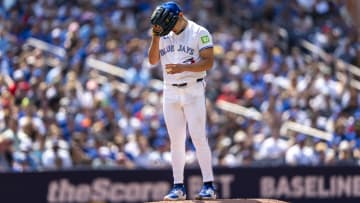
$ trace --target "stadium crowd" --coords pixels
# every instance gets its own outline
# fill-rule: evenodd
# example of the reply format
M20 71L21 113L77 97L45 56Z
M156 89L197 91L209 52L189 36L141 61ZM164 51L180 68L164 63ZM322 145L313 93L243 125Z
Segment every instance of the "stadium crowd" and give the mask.
M0 172L13 171L17 172L85 168L103 169L108 168L170 168L169 142L161 108L162 86L157 82L162 76L160 65L150 66L147 60L147 50L150 37L149 16L159 1L132 0L73 0L3 0L0 9L0 133ZM359 90L348 82L337 78L336 57L360 67L360 35L350 21L342 0L240 0L203 0L185 0L180 2L186 16L209 29L214 39L215 64L207 76L208 137L212 148L214 165L221 167L252 166L305 165L313 166L326 165L360 165L360 125ZM328 140L298 132L282 130L282 123L292 121L331 133L333 138ZM127 71L124 79L94 70L86 61L89 56L123 68ZM221 101L226 101L259 111L263 119L256 119L220 109L216 106ZM66 55L60 56L26 44L27 40L32 37L65 49ZM334 56L325 60L310 53L301 47L301 39L307 39ZM187 142L187 167L195 167L197 163L190 138Z

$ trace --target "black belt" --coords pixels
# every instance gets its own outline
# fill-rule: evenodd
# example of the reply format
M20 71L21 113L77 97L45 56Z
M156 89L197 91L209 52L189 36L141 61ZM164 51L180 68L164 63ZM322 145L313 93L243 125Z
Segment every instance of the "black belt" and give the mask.
M188 83L181 83L179 84L170 84L173 86L178 87L182 87L187 86ZM200 78L196 79L196 82L199 82L203 81L204 78Z

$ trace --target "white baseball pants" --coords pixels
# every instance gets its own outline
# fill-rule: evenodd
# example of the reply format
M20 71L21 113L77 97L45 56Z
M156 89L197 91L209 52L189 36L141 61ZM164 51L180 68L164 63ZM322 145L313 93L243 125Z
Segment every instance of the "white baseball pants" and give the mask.
M205 81L189 83L184 87L175 87L170 84L164 84L163 109L165 121L170 138L171 146L172 169L174 180L174 184L183 183L184 179L185 156L186 126L188 126L190 135L196 150L196 154L199 164L204 182L213 181L212 161L210 148L206 134L206 117L205 94Z

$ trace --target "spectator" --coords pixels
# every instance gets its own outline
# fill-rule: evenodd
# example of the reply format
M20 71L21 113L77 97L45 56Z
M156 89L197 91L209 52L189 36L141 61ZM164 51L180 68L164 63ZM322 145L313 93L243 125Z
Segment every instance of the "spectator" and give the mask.
M320 166L333 165L335 164L335 150L329 147L328 146L325 142L318 142L315 146L315 151L314 149L316 156L316 165Z
M112 168L116 166L116 162L111 157L111 153L110 149L106 146L102 146L98 148L98 155L92 162L92 167L96 169L101 169Z
M88 167L91 165L92 159L95 155L87 148L86 144L86 134L81 132L77 132L72 135L72 139L71 143L72 143L70 151L72 157L71 157L75 168L76 167L80 167L78 168Z
M58 140L54 139L56 140L48 140L46 143L46 148L43 154L42 155L42 164L44 168L44 169L51 170L55 170L68 169L72 167L72 160L69 152L67 143L63 140Z
M285 158L285 154L287 150L289 147L288 141L280 137L280 130L278 127L274 127L271 131L271 135L262 142L259 149L258 156L259 160L267 161L268 165L280 165L284 164Z
M354 165L358 164L356 163L353 155L353 151L352 150L349 142L345 140L344 140L342 141L341 141L339 146L337 158L336 156L336 162L334 162L338 165Z
M293 166L310 165L314 165L316 160L313 148L309 147L311 146L306 145L306 141L307 137L302 134L300 134L296 136L296 143L292 146L286 151L286 163L289 165Z
M39 156L38 158L34 152L33 153L32 147L30 142L24 143L24 142L19 145L19 150L14 152L13 156L14 158L13 166L12 166L14 171L22 172L27 171L36 171L40 170L40 161Z

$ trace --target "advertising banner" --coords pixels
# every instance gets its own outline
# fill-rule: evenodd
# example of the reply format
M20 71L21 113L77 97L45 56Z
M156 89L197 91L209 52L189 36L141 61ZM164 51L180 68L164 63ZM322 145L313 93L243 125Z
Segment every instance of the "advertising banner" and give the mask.
M78 170L74 171L62 171L27 173L0 173L0 202L7 202L11 203L24 202L49 203L106 203L123 202L136 203L161 200L172 186L172 175L171 170ZM360 167L292 167L252 168L215 168L215 180L219 198L269 198L287 201L294 203L360 203ZM202 181L199 169L185 169L185 182L189 199L193 199L201 187Z

